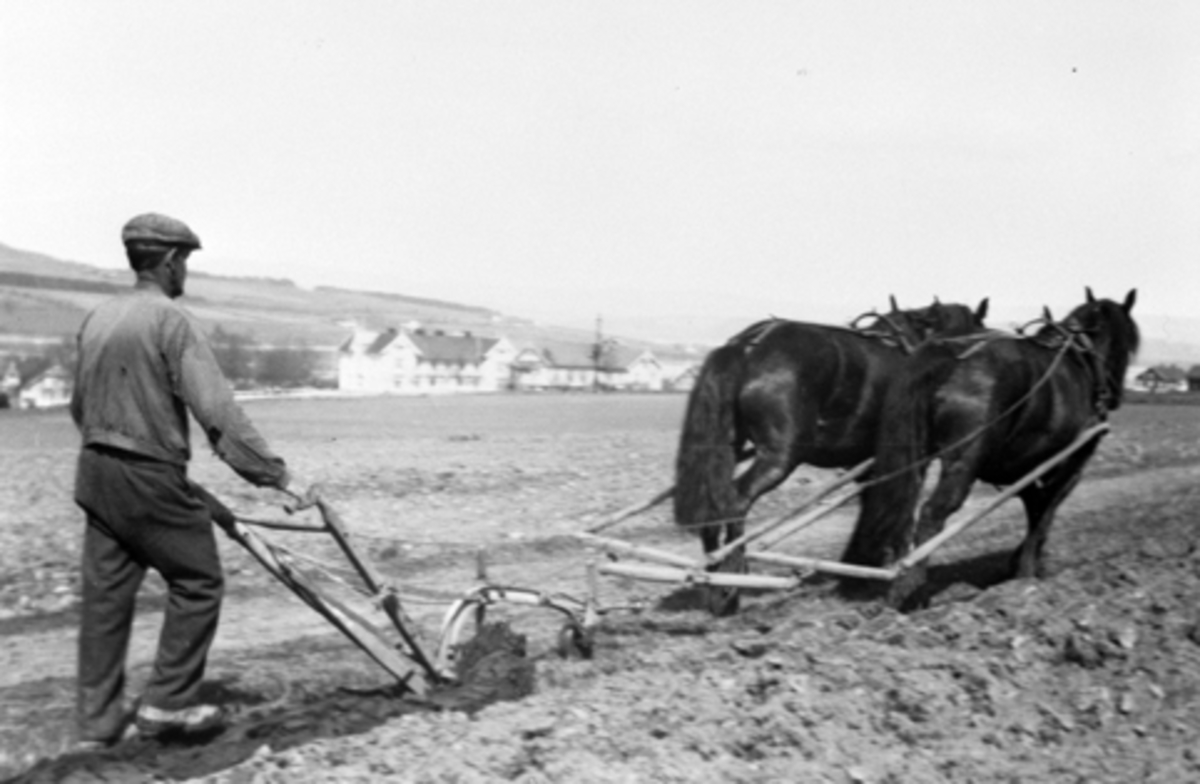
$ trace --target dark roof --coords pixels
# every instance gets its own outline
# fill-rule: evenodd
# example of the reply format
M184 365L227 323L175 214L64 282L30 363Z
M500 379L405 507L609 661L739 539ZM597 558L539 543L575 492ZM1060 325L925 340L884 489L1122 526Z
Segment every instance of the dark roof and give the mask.
M474 364L482 361L490 349L498 343L498 339L471 335L453 335L423 332L418 330L407 334L428 361L451 362L459 362L467 364Z
M1172 365L1158 365L1150 368L1142 373L1138 378L1156 378L1162 381L1169 382L1177 382L1185 380L1187 375L1182 368Z
M578 368L591 369L596 365L592 355L593 344L565 343L544 343L539 348L541 355L550 366L562 368Z
M20 385L20 389L27 390L35 386L45 380L54 379L69 381L73 379L73 374L60 364L55 364L43 370Z
M487 353L498 343L499 339L466 334L447 334L440 332L427 332L423 330L407 331L403 333L414 344L424 358L429 361L448 362L461 362L467 364L473 364L482 361ZM364 352L367 355L377 355L381 353L396 341L402 333L394 328L388 328L376 336ZM354 342L353 336L342 344L340 351L349 351Z
M366 350L365 353L369 355L380 353L397 338L399 333L393 328L388 328L379 334L376 338Z
M595 343L563 343L544 343L536 348L548 365L561 368L592 369L596 366L594 351ZM615 344L605 345L605 352L599 364L602 370L625 370L646 350Z
M641 349L620 345L612 346L608 355L607 364L612 367L627 369L640 357L647 352L645 349ZM657 357L653 353L651 355Z

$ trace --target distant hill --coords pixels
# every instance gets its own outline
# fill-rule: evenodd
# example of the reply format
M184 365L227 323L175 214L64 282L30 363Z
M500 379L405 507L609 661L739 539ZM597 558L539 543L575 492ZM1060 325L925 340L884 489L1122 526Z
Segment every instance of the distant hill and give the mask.
M269 345L304 344L315 347L338 345L351 334L353 323L375 330L417 322L429 329L468 331L483 336L505 337L517 344L535 344L542 341L589 343L596 338L589 330L544 325L483 307L387 292L368 292L329 287L305 289L286 279L224 277L190 270L184 303L204 323L247 336L254 342ZM101 300L132 285L131 271L106 269L0 245L0 336L55 338L73 336L87 311ZM656 347L653 342L617 337L622 344L643 348Z
M314 347L337 346L351 334L351 321L373 331L418 322L429 330L470 331L481 336L506 337L520 346L553 342L585 344L595 340L593 330L551 325L477 306L387 292L365 292L332 287L304 288L285 278L220 277L192 269L184 302L205 323L248 336L257 344L278 345L301 343ZM74 335L85 313L102 299L131 285L132 273L127 270L106 269L0 245L0 349L15 336L57 339ZM772 315L840 325L857 314L851 309L797 305L787 311L751 313L742 319L700 313L691 316L658 314L649 303L644 315L605 319L613 334L604 335L632 348L651 348L661 357L683 356L682 344L716 346L751 323ZM1135 314L1144 334L1138 364L1174 363L1189 366L1200 363L1200 319ZM1002 329L1039 314L1040 307L1031 306L992 316L988 322Z

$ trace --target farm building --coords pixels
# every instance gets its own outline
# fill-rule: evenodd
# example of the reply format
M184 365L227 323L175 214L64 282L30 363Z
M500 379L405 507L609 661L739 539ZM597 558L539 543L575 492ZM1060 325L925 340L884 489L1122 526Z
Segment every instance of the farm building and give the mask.
M669 391L687 392L693 388L701 366L707 354L707 349L692 347L676 347L655 351L662 368L663 389Z
M694 387L699 373L700 365L688 365L674 375L668 376L664 379L665 388L671 391L684 392L690 392Z
M1174 365L1155 365L1141 372L1134 377L1137 387L1153 393L1160 392L1187 391L1188 386L1188 376L1182 368Z
M515 349L507 339L481 337L470 333L450 334L440 331L390 328L381 332L358 330L338 349L338 388L345 391L379 394L433 394L467 392L492 392L508 388Z
M45 408L68 405L71 398L73 383L72 373L61 365L54 365L37 375L22 386L17 393L17 406L24 409Z
M602 344L598 357L595 344L579 343L544 343L523 348L512 361L514 385L517 389L533 390L581 390L602 389L648 391L662 391L664 382L661 364L652 352L623 346L611 342Z

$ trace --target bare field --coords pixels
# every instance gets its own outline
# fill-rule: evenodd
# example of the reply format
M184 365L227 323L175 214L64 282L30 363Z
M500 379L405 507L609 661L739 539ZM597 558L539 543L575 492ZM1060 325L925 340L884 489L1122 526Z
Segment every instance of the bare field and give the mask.
M791 594L755 596L737 619L712 620L695 609L688 590L610 580L601 590L606 603L644 600L645 612L605 616L592 662L563 662L546 653L556 625L535 614L512 616L538 660L538 690L533 696L470 714L417 711L380 691L387 678L228 542L223 545L231 592L209 672L214 693L243 712L240 723L208 747L182 749L130 744L107 755L59 757L69 744L81 517L69 500L77 438L64 412L0 412L0 663L0 775L24 774L27 780L147 780L209 776L211 781L566 781L1180 781L1200 779L1200 557L1196 513L1200 493L1200 416L1193 407L1133 405L1114 413L1112 432L1060 514L1049 546L1058 574L1046 581L990 585L996 564L1021 534L1018 511L1009 507L941 552L934 572L944 588L930 609L903 616L873 605L847 605L818 582ZM423 628L434 629L449 596L472 585L476 550L485 550L497 580L578 594L588 553L569 537L601 516L669 485L684 396L549 395L252 401L245 408L298 473L319 483L384 572L431 599L410 608ZM278 518L279 496L246 486L200 447L192 473L244 515ZM149 580L131 656L133 686L145 680L154 646L161 586ZM657 510L620 530L638 540L693 553L700 547ZM803 469L755 511L784 508L820 473ZM333 550L295 535L280 540L324 557ZM837 542L828 537L802 545L836 555Z

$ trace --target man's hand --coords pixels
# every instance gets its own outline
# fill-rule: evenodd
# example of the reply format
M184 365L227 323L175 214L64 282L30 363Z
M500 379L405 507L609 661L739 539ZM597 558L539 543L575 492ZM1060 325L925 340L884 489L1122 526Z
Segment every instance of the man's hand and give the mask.
M315 483L311 484L300 481L295 475L290 475L288 483L281 491L294 498L295 503L285 506L285 510L290 513L304 509L315 505L319 497L319 488Z

